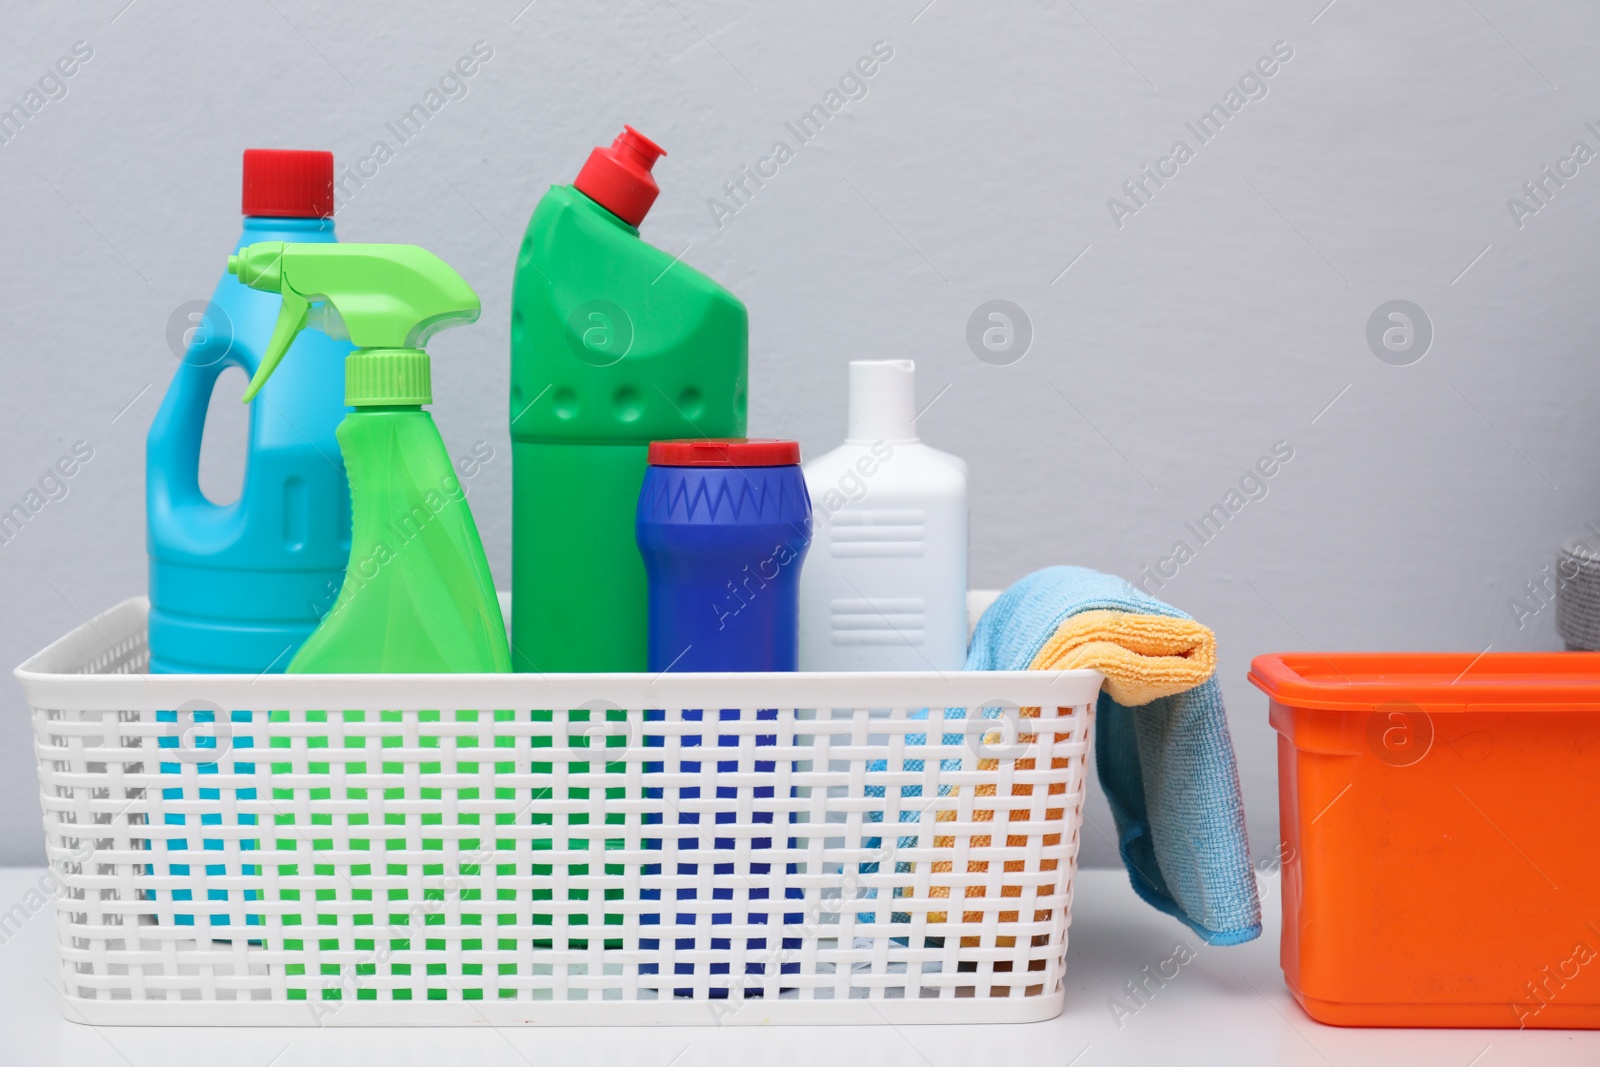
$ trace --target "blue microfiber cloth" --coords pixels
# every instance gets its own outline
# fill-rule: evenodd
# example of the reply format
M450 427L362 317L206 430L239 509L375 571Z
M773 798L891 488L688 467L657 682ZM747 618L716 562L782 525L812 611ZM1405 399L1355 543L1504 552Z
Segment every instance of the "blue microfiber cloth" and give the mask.
M1097 770L1116 823L1119 849L1135 891L1149 904L1180 919L1211 945L1232 945L1251 941L1262 933L1260 905L1247 843L1237 767L1220 689L1213 675L1195 688L1133 708L1118 703L1103 691L1099 698L1095 728ZM965 668L972 670L1026 670L1064 621L1085 611L1105 610L1189 620L1188 615L1148 595L1121 578L1080 567L1058 566L1035 572L1008 588L984 614L973 635Z

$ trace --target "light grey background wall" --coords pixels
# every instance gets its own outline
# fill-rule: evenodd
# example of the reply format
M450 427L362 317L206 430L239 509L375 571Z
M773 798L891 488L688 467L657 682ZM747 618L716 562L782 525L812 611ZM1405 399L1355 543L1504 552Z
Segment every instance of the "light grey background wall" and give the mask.
M94 458L0 550L0 662L9 667L92 614L144 589L142 437L176 363L166 339L174 308L209 294L238 228L239 153L247 146L326 147L351 165L384 140L395 153L340 209L344 239L422 243L456 266L483 295L483 321L435 341L436 421L456 454L485 439L496 456L471 487L472 503L500 583L509 579L507 338L513 246L545 187L570 180L591 148L632 123L669 149L645 237L733 287L751 309L752 432L797 437L813 455L843 436L845 363L866 356L917 360L927 440L971 460L974 584L1001 586L1042 565L1074 561L1138 579L1146 566L1174 573L1159 593L1215 628L1257 856L1276 842L1274 734L1244 673L1253 654L1290 649L1534 649L1558 647L1551 610L1526 597L1562 537L1599 518L1595 270L1600 203L1599 10L1575 0L1527 6L1504 0L1077 3L637 0L620 4L512 0L475 4L253 0L227 4L113 0L51 5L6 1L0 15L0 109L21 103L77 41L93 51L0 146L0 359L4 374L0 509L20 501L78 440ZM0 694L0 863L42 861L30 737L21 692L10 682ZM1206 545L1186 530L1280 442L1294 454ZM493 54L405 145L387 129L481 41ZM787 130L879 42L893 54L805 145ZM990 300L1012 301L1027 318L1007 353L969 346L968 319ZM223 486L240 457L234 381L223 380L230 416L208 443L206 480ZM721 189L783 140L795 155L742 206ZM1098 795L1090 809L1084 862L1111 864L1110 817ZM1369 343L1369 319L1389 300L1412 301L1411 328L1378 316L1400 352ZM1203 140L1190 127L1216 104L1228 121Z

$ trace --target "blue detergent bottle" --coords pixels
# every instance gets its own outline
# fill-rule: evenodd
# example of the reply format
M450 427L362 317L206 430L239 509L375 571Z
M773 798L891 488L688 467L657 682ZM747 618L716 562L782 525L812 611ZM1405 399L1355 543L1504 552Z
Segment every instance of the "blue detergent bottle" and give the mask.
M281 296L252 289L225 273L186 343L185 352L147 437L147 543L150 560L148 637L151 673L281 673L333 603L342 583L350 545L350 492L334 429L344 417L344 358L352 346L308 329L294 342L297 358L289 359L251 404L245 474L240 495L232 504L216 505L199 488L199 460L210 397L219 376L230 366L253 378L279 315ZM225 826L222 790L201 785L209 775L254 773L252 738L233 724L249 721L253 713L197 702L158 714L161 774L174 776L165 799L190 802L188 813L167 813L166 852L148 873L185 876L201 861L208 876L257 877L257 866L243 861L259 844L238 829L258 823L255 814L240 814ZM330 152L250 149L243 158L243 231L234 251L258 241L333 243L333 160ZM213 931L260 923L247 904L260 898L258 888L212 888L201 902L187 889L153 893L161 922ZM234 800L255 800L255 788L232 789Z
M349 344L308 329L294 343L294 352L251 405L246 469L241 494L232 504L217 505L204 496L198 484L200 449L211 392L221 372L235 366L253 378L280 311L280 296L252 289L226 273L219 282L150 429L146 448L151 673L280 673L336 599L350 546L350 492L334 429L345 415L343 374ZM334 242L332 153L253 149L244 152L243 232L234 250L264 240L311 243Z
M797 671L799 574L811 540L811 506L794 441L709 439L652 442L636 515L636 537L648 579L648 670L653 671ZM768 976L797 973L800 938L783 935L782 927L802 922L802 913L775 900L769 884L773 865L757 858L772 847L790 818L773 784L735 784L741 774L775 775L777 760L752 758L758 749L777 746L777 708L763 709L682 709L683 720L706 722L705 734L681 734L673 747L666 736L645 734L645 747L665 749L660 760L645 763L646 776L729 775L714 787L719 806L714 825L701 824L699 810L706 799L699 785L646 786L645 798L663 800L669 813L645 818L663 837L646 839L646 847L672 852L672 860L647 866L646 872L696 879L705 865L722 875L737 875L734 859L749 850L748 876L712 888L709 901L692 888L678 889L669 901L657 890L643 890L643 899L660 903L662 911L641 916L657 937L641 939L641 948L661 948L661 938L690 958L707 950L745 959L742 967L712 962L707 979L711 999L762 996ZM673 976L695 976L698 963L675 962ZM738 728L741 721L772 722L771 732ZM732 826L734 809L749 812L749 826ZM641 974L659 974L659 964L642 964ZM785 900L803 899L801 889L789 887ZM663 721L662 712L646 710L645 721ZM693 995L692 987L674 986L676 996Z

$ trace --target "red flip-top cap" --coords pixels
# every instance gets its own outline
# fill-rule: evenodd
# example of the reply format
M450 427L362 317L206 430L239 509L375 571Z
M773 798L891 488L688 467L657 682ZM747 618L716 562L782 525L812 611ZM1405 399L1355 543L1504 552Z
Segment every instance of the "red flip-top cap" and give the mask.
M327 218L334 214L333 157L331 152L263 149L248 149L244 151L242 209L245 216Z
M648 447L648 463L655 466L698 467L766 467L795 465L800 462L800 450L797 441L773 439L685 439L654 441Z
M595 147L573 184L577 189L635 228L641 223L660 191L651 173L655 161L667 152L628 125L623 131L608 148Z

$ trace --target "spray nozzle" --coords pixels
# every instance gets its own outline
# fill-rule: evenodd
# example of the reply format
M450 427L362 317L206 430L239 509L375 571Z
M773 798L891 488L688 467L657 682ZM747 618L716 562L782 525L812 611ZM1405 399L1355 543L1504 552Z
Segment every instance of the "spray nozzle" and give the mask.
M426 404L432 401L428 357L422 346L438 330L477 320L481 307L478 297L458 273L433 254L417 246L388 244L303 244L264 241L245 247L228 259L228 271L251 288L280 294L283 302L271 339L243 399L250 402L276 369L300 331L310 325L326 330L325 322L336 316L356 349L346 360L346 403L353 406Z

